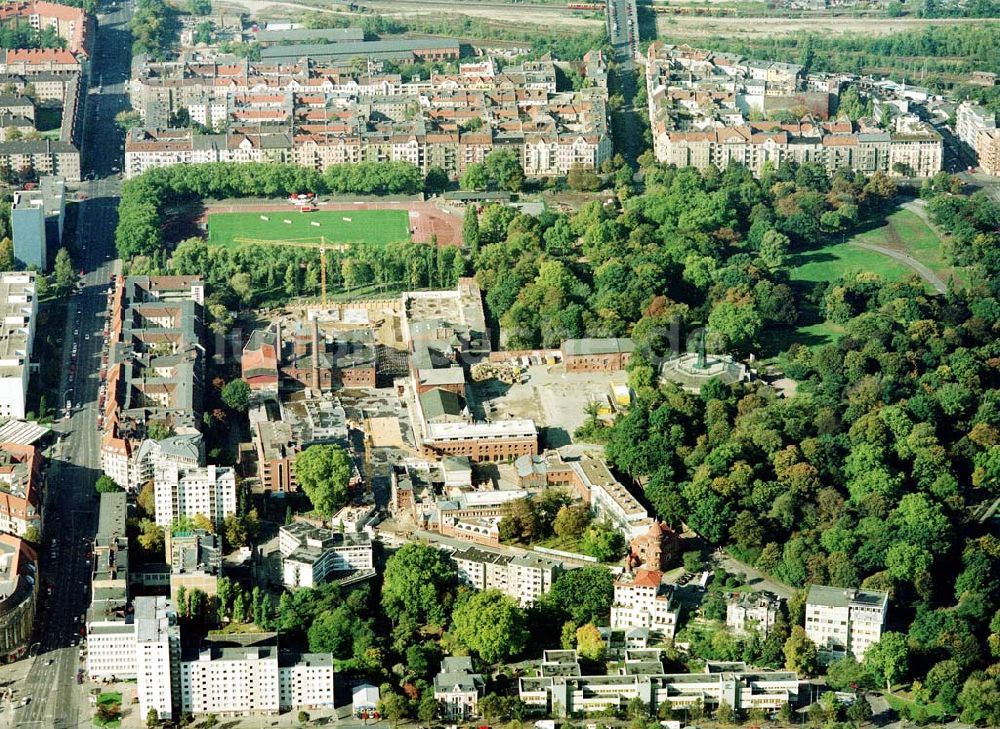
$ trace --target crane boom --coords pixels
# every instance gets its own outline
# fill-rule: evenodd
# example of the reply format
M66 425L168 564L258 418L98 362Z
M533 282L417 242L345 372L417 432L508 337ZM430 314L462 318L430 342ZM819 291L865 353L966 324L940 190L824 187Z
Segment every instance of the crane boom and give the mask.
M276 240L237 237L233 239L234 243L265 245L288 246L318 250L320 255L321 269L320 273L322 302L325 307L327 303L327 283L326 252L328 248L342 252L348 250L349 246L345 244L334 244L330 242L322 235L314 238L292 239L284 240L280 239Z

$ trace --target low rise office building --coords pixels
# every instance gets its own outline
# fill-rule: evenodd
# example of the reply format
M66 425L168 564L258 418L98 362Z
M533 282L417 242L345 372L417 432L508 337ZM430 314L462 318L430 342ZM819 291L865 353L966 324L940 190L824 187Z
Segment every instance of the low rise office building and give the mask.
M707 664L703 673L671 674L665 673L659 649L626 650L621 670L616 675L583 675L576 651L545 651L538 676L519 678L519 696L530 712L566 718L606 711L623 711L631 701L639 699L654 716L665 705L676 711L701 705L709 712L724 702L738 712L754 710L775 711L787 704L797 703L799 682L797 673L785 671L753 671L743 663Z
M345 576L351 572L373 570L373 547L370 535L364 532L333 531L303 522L294 522L279 528L279 548L282 558L283 583L290 588L315 587L337 575Z

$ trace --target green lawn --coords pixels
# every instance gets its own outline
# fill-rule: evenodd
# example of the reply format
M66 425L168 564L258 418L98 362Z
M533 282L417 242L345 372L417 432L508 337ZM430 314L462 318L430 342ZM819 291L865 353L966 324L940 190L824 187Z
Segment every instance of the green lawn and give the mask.
M404 210L355 210L303 213L289 207L288 211L260 213L215 213L208 216L209 245L236 246L235 238L248 238L272 241L286 240L319 243L321 235L331 244L366 242L384 244L410 240L408 212Z
M892 709L898 712L905 706L909 708L911 712L919 705L912 700L898 694L887 693L883 696ZM936 720L948 718L949 714L940 703L934 702L920 705L926 713L927 718L931 720Z
M791 256L789 263L790 282L797 292L802 310L800 314L800 326L789 329L776 327L769 329L765 338L764 356L772 356L784 350L794 342L814 347L834 342L844 330L841 326L824 321L818 309L807 304L801 299L816 283L835 281L849 271L865 271L875 273L890 281L897 281L917 274L910 267L883 254L851 245L852 241L873 244L904 252L921 262L944 279L955 273L945 260L942 242L933 230L916 214L901 207L888 216L885 223L857 235L845 242L838 242Z

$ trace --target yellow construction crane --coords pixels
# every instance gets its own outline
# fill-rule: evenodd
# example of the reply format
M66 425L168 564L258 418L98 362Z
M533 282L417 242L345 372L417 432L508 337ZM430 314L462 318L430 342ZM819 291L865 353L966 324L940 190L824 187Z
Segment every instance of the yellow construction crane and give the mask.
M323 236L295 239L279 239L275 240L238 237L233 239L235 243L246 244L289 246L319 250L321 267L321 292L323 305L327 305L327 273L325 253L327 249L342 251L348 250L349 246L345 244L335 244L329 241Z

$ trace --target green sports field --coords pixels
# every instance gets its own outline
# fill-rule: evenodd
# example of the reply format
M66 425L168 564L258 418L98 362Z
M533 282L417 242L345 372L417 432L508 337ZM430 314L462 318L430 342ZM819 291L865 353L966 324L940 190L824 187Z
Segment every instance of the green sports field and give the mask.
M321 235L331 244L366 242L376 244L410 241L408 212L404 210L349 210L302 213L290 207L288 211L241 213L211 213L208 217L208 244L222 246L237 246L236 237L264 240L298 240L318 243Z

